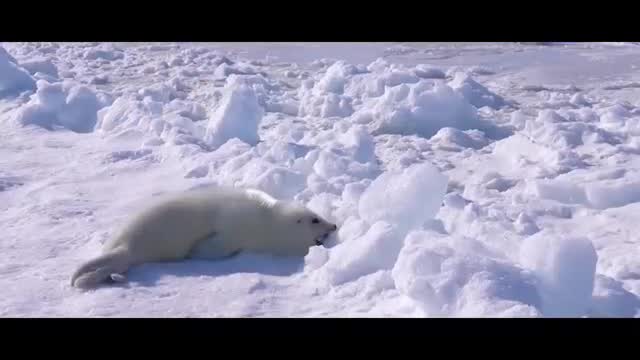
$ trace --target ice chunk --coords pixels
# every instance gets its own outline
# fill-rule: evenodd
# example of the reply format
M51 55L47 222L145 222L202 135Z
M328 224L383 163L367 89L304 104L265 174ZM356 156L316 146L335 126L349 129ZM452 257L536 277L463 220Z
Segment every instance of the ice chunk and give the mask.
M366 127L359 125L354 125L349 128L346 133L340 135L339 139L346 147L348 149L353 152L354 159L359 162L366 163L366 162L375 161L375 145L373 137L368 133Z
M58 78L58 70L51 60L46 58L37 58L27 61L23 61L19 65L34 75L39 72L50 76L54 78Z
M594 293L593 303L591 307L591 315L596 316L621 317L636 317L640 310L640 298L636 295L628 291L624 288L622 283L611 278L601 275L596 275Z
M385 172L375 179L360 198L359 207L359 216L372 224L378 221L386 221L395 225L399 228L405 230L418 228L426 221L435 217L441 206L447 188L448 178L440 173L433 165L426 163L412 165L401 172Z
M392 275L397 289L403 294L413 300L430 316L464 316L468 317L523 316L539 316L538 308L540 301L532 277L521 269L500 258L479 242L471 239L446 236L430 231L415 231L410 233L405 240L405 244L392 271Z
M482 130L489 126L479 119L476 109L450 87L438 82L432 83L425 79L415 84L409 85L405 84L391 88L387 88L382 96L373 100L368 111L373 111L373 122L369 125L373 135L387 134L416 135L428 138L437 133L441 128L450 127L462 130L475 129Z
M504 99L500 96L490 91L485 87L471 78L469 75L462 72L458 72L449 84L452 88L461 94L473 105L477 108L487 106L491 108L497 109L505 105Z
M417 76L421 78L432 79L445 79L445 73L440 69L428 65L420 64L415 67L414 72Z
M212 147L218 147L233 138L237 138L253 146L259 142L258 129L264 113L264 109L260 106L255 92L250 86L239 81L231 81L225 87L225 94L221 100L218 107L209 119L205 137L205 141Z
M466 148L479 149L487 145L488 141L482 132L477 130L473 130L463 131L449 127L444 127L437 132L430 140L438 145L436 146L441 149L457 151Z
M543 230L525 239L520 251L521 263L536 274L539 281L538 287L542 300L542 311L545 316L562 317L572 317L585 315L591 303L593 294L596 265L598 257L592 242L585 238L567 237L547 230Z
M21 125L37 125L51 130L56 126L61 126L75 132L85 133L93 131L97 121L97 112L103 106L94 92L85 86L59 83L52 84L40 79L37 84L38 89L34 97L17 113L16 118Z
M93 60L100 59L108 61L112 61L124 58L124 52L121 50L110 44L102 44L102 45L89 49L84 53L84 60Z
M27 71L19 66L14 58L9 55L4 48L0 47L0 98L19 95L23 91L31 91L36 89L36 82Z
M395 227L388 223L382 221L374 223L369 229L366 234L358 238L343 242L332 249L329 260L324 268L327 279L331 285L337 285L356 280L365 275L373 273L380 270L391 269L395 263L398 254L403 244L403 235L399 233Z

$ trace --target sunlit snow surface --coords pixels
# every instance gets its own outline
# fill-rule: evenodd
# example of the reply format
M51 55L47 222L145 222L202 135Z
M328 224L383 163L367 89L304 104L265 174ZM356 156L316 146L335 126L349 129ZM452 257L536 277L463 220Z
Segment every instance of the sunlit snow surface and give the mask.
M421 44L342 43L214 44L66 44L4 43L0 49L0 256L0 316L271 317L440 317L637 316L640 305L640 61L640 46L628 43L529 45L507 43ZM341 227L325 247L313 247L305 258L279 258L247 253L228 260L146 264L130 270L128 283L86 291L70 288L70 275L81 263L99 254L102 244L155 195L215 184L256 187L280 199L299 201Z

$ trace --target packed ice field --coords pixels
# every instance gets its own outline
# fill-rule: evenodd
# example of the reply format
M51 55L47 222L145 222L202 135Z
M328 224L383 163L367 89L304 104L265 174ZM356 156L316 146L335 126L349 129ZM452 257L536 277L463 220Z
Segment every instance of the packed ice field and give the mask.
M211 43L2 43L0 49L0 239L0 317L637 317L640 312L640 46L633 43L557 43L544 45L509 43ZM127 284L114 284L87 291L70 287L70 276L80 264L100 254L102 245L155 196L215 185L256 188L278 199L298 201L340 227L325 246L313 246L303 259L245 253L220 261L191 260L145 264L129 270Z

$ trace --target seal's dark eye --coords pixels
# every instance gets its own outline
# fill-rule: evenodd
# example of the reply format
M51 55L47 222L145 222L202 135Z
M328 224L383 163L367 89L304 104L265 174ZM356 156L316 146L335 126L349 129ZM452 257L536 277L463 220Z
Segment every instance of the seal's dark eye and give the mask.
M312 221L312 223L316 224L319 223L319 219L317 218L313 218Z

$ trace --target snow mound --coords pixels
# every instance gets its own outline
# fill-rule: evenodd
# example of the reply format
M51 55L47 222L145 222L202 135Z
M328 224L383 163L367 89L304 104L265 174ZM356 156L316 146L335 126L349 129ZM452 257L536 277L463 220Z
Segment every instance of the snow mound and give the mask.
M350 80L345 89L345 94L355 98L360 98L364 99L381 97L385 92L386 88L392 88L404 84L415 84L420 81L420 77L416 75L414 70L401 66L388 64L386 61L379 59L369 65L367 68L370 72L356 77L351 76Z
M52 63L51 59L45 58L38 58L25 61L21 62L20 66L27 70L31 75L35 75L37 73L42 73L50 76L54 78L58 78L59 76L57 67Z
M173 112L164 112L162 103L152 101L148 98L142 101L127 97L121 97L115 100L112 105L100 110L98 114L98 120L96 124L96 131L109 138L119 138L141 141L142 147L168 145L188 145L188 149L178 149L168 150L169 154L174 150L173 154L183 158L187 156L193 156L195 152L210 150L203 140L205 130L190 119Z
M557 180L558 179L548 180L541 179L539 180L531 180L527 181L527 187L526 192L539 198L553 200L567 204L587 204L588 202L587 196L582 186L567 181Z
M385 222L377 222L371 226L367 232L363 236L342 243L338 245L331 250L329 259L323 268L325 279L333 286L339 285L356 280L361 277L382 270L388 270L392 268L395 263L398 254L402 246L402 237L394 226Z
M489 68L482 66L477 65L469 68L468 71L470 74L477 75L492 75L496 73L495 71Z
M323 179L328 180L346 175L350 175L360 178L367 178L373 176L378 172L378 168L377 164L370 162L364 164L356 161L350 156L348 154L342 155L330 150L323 150L318 153L317 158L313 165L313 172Z
M3 59L9 62L17 65L18 63L18 61L10 54L8 53L4 47L0 46L0 59Z
M582 167L583 162L576 153L568 149L555 149L538 143L520 133L516 133L508 138L501 140L496 143L492 153L496 158L500 173L509 174L516 174L523 171L527 172L527 177L537 178L555 175Z
M111 133L116 134L131 131L136 131L143 133L152 131L153 125L161 125L154 121L154 118L162 114L162 104L149 99L142 101L126 96L120 96L111 105L102 109L98 113L98 119L96 125L96 130L105 134Z
M506 104L504 99L500 96L490 91L485 87L471 78L468 74L461 72L457 72L453 80L448 83L454 90L462 95L470 103L477 108L481 108L487 106L494 109L498 109L502 107Z
M532 218L524 212L521 212L514 223L514 227L517 232L522 235L531 235L537 233L540 229Z
M341 61L337 61L329 67L322 78L318 82L315 88L318 92L323 93L330 93L341 94L344 92L344 88L347 76L353 73L351 67L348 67L347 64Z
M354 125L349 128L347 132L340 135L338 140L345 146L345 150L353 154L353 159L361 163L366 163L375 161L375 145L373 137L368 133L366 127L361 125Z
M423 64L418 64L414 69L414 74L419 77L425 79L444 79L446 76L442 70L435 67Z
M462 131L454 128L446 127L439 130L430 140L432 142L437 144L437 148L452 151L459 151L466 148L476 149L476 150L488 145L489 142L482 131L476 130L472 130Z
M266 192L277 198L291 200L297 194L304 189L306 181L306 176L301 172L257 158L249 161L245 164L235 168L226 166L219 169L219 177L223 183L237 186L250 187L258 189Z
M298 110L298 114L301 116L310 116L326 118L333 117L348 117L353 113L352 100L349 96L339 95L333 93L320 95L315 95L311 92L305 92L303 89L300 104Z
M240 75L252 75L259 73L254 68L248 65L244 64L237 64L231 65L225 62L221 62L217 67L214 72L214 77L217 79L224 79L233 74Z
M404 55L414 53L420 51L419 49L412 47L404 45L395 45L384 50L384 54L388 56L391 55Z
M570 100L570 103L577 106L582 106L586 107L591 106L591 104L587 99L583 92L578 92L573 95Z
M404 246L392 271L392 275L397 289L420 306L427 316L470 317L536 317L540 315L538 308L540 302L533 277L524 270L514 266L494 255L480 243L471 239L446 236L434 232L422 231L413 231L406 237Z
M177 94L176 89L165 83L159 83L146 87L142 88L138 90L138 98L141 100L146 97L150 97L152 101L163 103L167 103L177 98Z
M385 89L384 93L380 98L372 99L372 103L369 107L372 112L373 122L369 125L373 135L387 134L416 135L428 138L437 133L441 128L450 127L462 130L477 129L482 130L488 126L479 119L476 109L450 87L438 81L434 82L426 80L422 80L416 84L411 85L405 84Z
M109 61L113 61L124 58L124 52L111 44L104 44L91 48L85 51L83 57L86 60L95 60L99 59Z
M527 122L524 129L525 133L537 142L559 149L574 148L583 144L583 135L587 130L585 125L581 123L570 122L554 110L542 110L534 121Z
M95 85L105 85L105 84L109 83L109 79L108 75L99 75L92 77L89 81L89 83Z
M526 193L539 198L557 201L564 204L581 205L598 209L604 209L620 207L633 203L640 202L640 183L636 181L620 180L607 181L607 180L579 184L568 181L570 180L557 179L545 180L540 179L527 181Z
M362 220L351 217L350 223L338 235L348 237L333 248L326 265L322 267L322 275L330 285L339 285L382 270L390 270L394 266L398 254L402 247L405 234L412 229L419 228L427 221L433 218L438 212L447 187L447 178L439 173L435 167L426 163L413 166L400 173L388 172L379 176L366 188L361 184L352 182L344 187L341 196L330 195L325 199L329 202L324 206L320 201L320 196L314 197L310 203L317 202L321 213L331 212L331 201L346 202L346 206L358 202L357 210ZM337 177L338 172L324 175ZM330 152L322 152L318 161L322 158L322 154L330 154ZM372 225L365 233L367 223Z
M594 294L590 312L590 316L623 317L637 317L640 311L640 298L636 295L626 290L621 283L609 277L597 274L595 280Z
M405 231L421 227L425 221L432 219L436 216L440 208L447 189L448 179L437 170L434 166L427 163L423 163L410 166L401 172L386 172L377 177L365 191L360 199L358 210L361 218L372 224L381 221L386 221Z
M0 98L19 95L22 91L32 91L36 89L36 82L25 69L19 66L16 60L2 47L0 47Z
M328 68L326 72L322 78L316 82L309 80L303 81L298 93L300 100L298 112L299 116L330 117L348 117L353 113L352 98L344 94L344 88L348 78L354 71L350 66L342 62L336 62Z
M183 117L189 118L193 121L198 121L207 119L207 113L205 108L201 104L182 100L178 99L174 99L167 104L163 110L167 113L174 113Z
M83 133L92 132L97 121L97 113L104 105L99 100L95 92L85 86L66 83L51 84L41 79L37 83L37 92L25 106L17 113L16 118L21 125L36 125L51 130L60 126L75 132Z
M258 129L264 113L264 109L260 106L255 91L248 85L237 78L232 78L228 82L224 89L225 93L217 108L211 116L208 123L204 140L212 147L216 148L223 144L230 139L237 138L251 145L257 144L259 140Z
M538 279L538 288L542 301L542 311L545 316L560 317L573 317L586 315L592 300L596 267L598 257L592 243L587 239L583 238L565 237L547 230L543 230L525 239L520 250L521 263L528 269L532 270Z
M616 103L616 104L595 110L599 117L601 127L607 130L616 131L622 131L626 130L628 123L633 120L632 115L625 105L624 107L622 104ZM637 135L638 133L634 133Z
M208 150L207 146L202 139L204 135L204 129L194 123L191 119L175 114L165 114L153 121L152 126L153 133L166 143L176 145L197 145L193 149L198 151L203 149Z
M453 66L447 69L446 74L447 77L454 77L460 73L467 75L472 75L476 76L489 75L495 74L495 71L483 66L476 65L476 66L467 67L459 66Z
M598 209L603 209L623 206L640 201L640 182L636 181L616 184L598 183L588 184L585 189L586 195L591 206Z
M310 248L308 253L305 257L305 264L304 269L306 272L316 270L322 267L328 261L329 257L327 248L319 246L315 246Z
M110 163L114 163L126 160L136 160L144 158L152 153L152 149L142 149L138 150L130 150L116 151L109 154L103 159L103 163L106 164Z
M379 96L384 92L385 83L392 82L402 83L403 79L386 79L394 76L387 73L383 74L367 74L367 70L360 66L355 66L342 61L335 61L317 81L311 79L303 81L298 94L300 101L299 115L304 116L329 117L349 117L354 111L354 106L360 103L362 95ZM408 76L415 78L413 82L418 79L407 71Z

